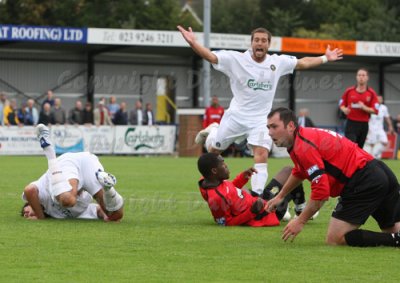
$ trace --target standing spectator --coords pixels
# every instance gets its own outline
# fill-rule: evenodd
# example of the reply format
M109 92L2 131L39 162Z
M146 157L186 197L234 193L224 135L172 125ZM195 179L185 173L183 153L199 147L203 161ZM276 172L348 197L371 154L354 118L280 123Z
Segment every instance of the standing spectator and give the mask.
M396 120L394 120L394 129L398 135L399 133L400 135L400 114L398 114L396 118Z
M137 100L135 103L135 108L130 111L130 124L133 125L143 125L143 120L144 112L143 114L142 104L141 100Z
M125 102L121 102L118 110L115 114L113 121L114 124L117 125L128 125L128 116L127 107Z
M4 110L9 104L9 102L5 93L1 92L0 95L0 126L4 124L3 118L4 114Z
M10 104L4 108L4 113L3 117L4 121L4 125L8 126L15 125L19 125L20 123L19 119L18 118L18 111L16 99L11 99L10 102Z
M120 104L119 106L116 102L116 98L115 96L111 96L109 100L109 104L107 106L111 119L113 120L116 112L120 109Z
M103 101L99 101L98 106L94 111L94 122L96 126L105 125L113 125L112 121L111 120L107 109Z
M85 109L83 111L83 124L94 124L93 114L92 103L90 102L86 102L85 107Z
M25 108L25 116L24 125L37 125L39 119L39 115L38 111L34 105L35 103L33 99L28 99L27 102L27 104Z
M45 103L49 103L51 107L53 107L55 103L54 95L52 90L48 90L47 93L46 99L42 102L42 109Z
M153 125L155 124L153 111L152 110L152 104L150 103L146 103L146 108L144 113L143 124L146 125Z
M53 114L54 122L56 124L60 124L62 125L66 123L66 112L62 106L61 105L61 100L60 98L56 98L54 101L54 106L52 110Z
M385 132L384 125L385 121L387 124L389 133L394 133L393 127L389 112L387 106L383 104L383 96L378 96L379 105L378 108L378 115L372 114L369 121L369 129L365 144L363 149L365 150L376 158L380 159L384 150L388 143L387 133Z
M368 131L368 123L371 114L378 114L378 102L377 95L373 89L368 86L369 75L367 69L361 67L357 72L356 78L357 82L356 86L349 87L343 94L340 108L347 117L345 132L345 136L352 141L358 144L359 148L363 148Z
M69 123L72 124L82 125L83 123L83 115L84 115L82 107L82 102L79 100L78 99L75 103L75 107L73 108L69 111L68 120Z
M54 124L54 120L52 110L51 112L51 107L50 103L45 103L43 106L42 110L40 111L38 124L43 124L47 126L47 125Z
M298 122L299 126L306 127L315 127L314 123L313 122L309 116L309 111L307 108L303 108L299 110L298 118Z
M206 128L213 123L217 123L219 124L221 120L224 113L224 108L219 104L219 100L217 96L213 96L211 101L211 105L210 106L206 108L205 113L203 119L203 129Z

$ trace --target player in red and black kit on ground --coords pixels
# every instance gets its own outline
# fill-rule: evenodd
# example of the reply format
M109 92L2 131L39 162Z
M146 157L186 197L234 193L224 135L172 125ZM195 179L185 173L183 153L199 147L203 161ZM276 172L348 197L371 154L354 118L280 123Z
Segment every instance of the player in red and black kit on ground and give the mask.
M345 131L345 136L352 141L358 144L360 148L363 148L368 132L368 124L371 114L378 114L379 101L378 100L377 95L373 89L367 85L369 78L367 69L361 68L357 72L356 81L357 79L357 85L346 89L341 99L340 109L347 117L347 121Z
M309 218L331 197L340 197L338 202L332 214L328 229L326 241L330 245L369 246L400 246L400 198L399 194L400 186L394 174L383 162L376 160L370 155L352 142L336 133L326 130L314 128L305 128L297 126L297 120L293 112L286 108L279 108L269 112L267 125L271 136L276 145L286 147L295 166L289 178L278 195L268 202L266 209L271 212L294 187L305 179L311 181L311 195L306 207L297 219L292 220L284 229L282 238L286 241L290 238L294 239L301 231ZM375 232L358 229L361 225L365 223L369 216L374 217L383 232Z
M213 96L212 99L211 104L210 106L206 108L205 113L203 119L203 129L207 128L207 127L213 123L217 123L219 124L221 120L224 113L224 108L219 104L219 100L217 96Z
M266 202L279 192L291 171L291 167L284 167L266 187L263 193L262 198L242 188L248 181L252 174L255 173L255 169L251 168L241 173L232 181L228 181L229 175L229 170L222 157L215 153L206 153L201 156L198 161L198 168L203 177L199 182L199 186L201 194L204 199L208 204L215 221L217 224L225 226L244 225L257 227L264 226L274 226L279 225L279 219L281 219L286 211L287 204L290 199L300 203L304 203L304 193L302 185L295 189L296 194L290 195L283 204L279 206L275 213L267 213L264 209Z

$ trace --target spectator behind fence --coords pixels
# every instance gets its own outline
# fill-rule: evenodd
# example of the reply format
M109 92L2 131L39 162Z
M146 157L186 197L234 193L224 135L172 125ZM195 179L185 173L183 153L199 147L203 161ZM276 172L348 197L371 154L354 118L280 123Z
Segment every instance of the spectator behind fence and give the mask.
M86 102L85 107L83 111L83 123L86 124L94 124L93 114L92 103L90 102Z
M52 90L48 90L47 93L46 99L42 102L42 109L45 103L49 103L51 107L53 107L55 103L54 95Z
M153 111L152 110L152 104L150 103L146 103L146 108L144 113L143 124L146 125L153 125L155 124Z
M19 125L20 123L19 119L18 118L18 111L16 99L11 99L10 102L10 104L4 108L4 113L3 117L4 121L4 125L8 126L15 125Z
M112 121L111 120L107 109L103 101L99 101L98 106L94 111L94 122L96 126L105 125L113 125Z
M115 96L111 96L109 100L109 104L107 106L110 116L110 117L113 121L116 112L120 109L120 105L118 105L116 101L116 97Z
M34 105L35 103L33 99L28 99L27 102L25 109L25 116L24 125L35 125L38 123L39 117L39 113L35 106Z
M3 118L4 114L4 108L9 105L9 102L5 93L1 92L0 95L0 126L4 124Z
M144 112L143 114L142 104L141 100L137 100L135 103L135 108L130 111L130 124L133 125L143 125L143 120Z
M61 106L61 100L60 98L56 98L54 104L54 106L52 110L54 118L54 123L62 125L66 123L66 113L65 109Z
M309 111L307 108L303 108L299 110L298 118L298 122L299 126L306 127L315 127L314 123L313 122L309 116Z
M128 123L128 116L127 107L125 102L121 102L118 110L115 114L113 121L115 125L127 125Z
M79 100L78 99L75 103L75 107L69 110L68 121L70 124L81 125L83 124L84 113L82 107L82 102Z
M54 124L54 120L52 111L51 110L51 106L49 103L45 103L43 106L42 110L40 111L38 124L43 124L45 125Z

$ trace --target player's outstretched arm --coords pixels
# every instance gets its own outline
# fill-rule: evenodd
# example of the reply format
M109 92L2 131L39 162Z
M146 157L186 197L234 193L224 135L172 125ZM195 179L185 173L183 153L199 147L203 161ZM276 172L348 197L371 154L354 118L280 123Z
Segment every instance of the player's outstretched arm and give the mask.
M178 25L177 27L178 29L181 33L185 40L186 40L193 50L195 52L201 57L206 60L213 64L217 64L218 63L218 59L216 55L215 54L211 52L211 50L199 44L196 39L191 27L188 28L188 30L184 29L182 26Z
M295 69L299 70L312 68L328 62L335 61L343 59L343 50L338 48L331 50L329 44L324 55L323 56L313 57L304 57L298 60L297 64Z

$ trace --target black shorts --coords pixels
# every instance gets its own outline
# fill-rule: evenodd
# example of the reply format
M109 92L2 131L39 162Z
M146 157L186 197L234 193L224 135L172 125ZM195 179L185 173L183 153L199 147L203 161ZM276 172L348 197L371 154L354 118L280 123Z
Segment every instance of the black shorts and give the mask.
M400 221L400 186L395 175L386 164L381 161L376 160L372 160L363 168L355 172L353 176L344 188L336 206L332 214L332 217L357 225L363 225L370 215L377 221L381 229L390 228L396 223Z
M368 122L360 122L351 120L347 120L345 132L345 137L358 144L360 148L363 148L368 132Z

